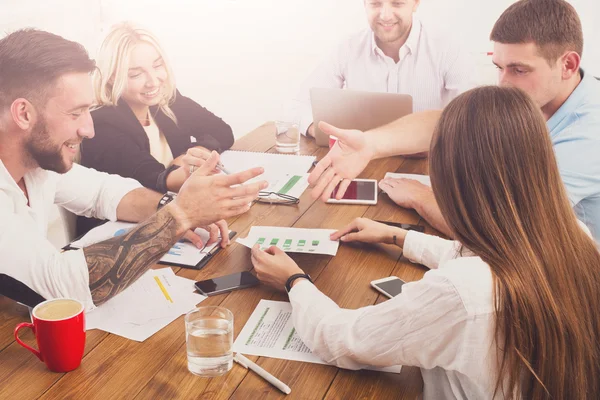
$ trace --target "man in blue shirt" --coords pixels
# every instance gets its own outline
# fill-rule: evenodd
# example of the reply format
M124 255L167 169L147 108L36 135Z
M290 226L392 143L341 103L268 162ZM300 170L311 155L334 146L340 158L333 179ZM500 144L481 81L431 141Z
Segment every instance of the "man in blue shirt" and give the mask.
M582 69L580 64L583 47L583 35L580 20L574 8L564 0L520 0L509 7L496 22L490 37L494 44L493 60L499 71L499 84L518 87L528 93L539 106L546 119L563 181L578 218L590 228L596 240L600 240L600 83ZM338 142L310 175L309 182L314 185L313 196L326 200L339 182L337 197L342 197L350 181L361 173L370 160L394 155L413 154L427 150L441 111L428 111L410 115L365 134L356 130L342 130L323 123L322 130L338 137ZM414 209L438 230L450 234L430 188L414 180L400 179L383 179L379 186L400 206Z

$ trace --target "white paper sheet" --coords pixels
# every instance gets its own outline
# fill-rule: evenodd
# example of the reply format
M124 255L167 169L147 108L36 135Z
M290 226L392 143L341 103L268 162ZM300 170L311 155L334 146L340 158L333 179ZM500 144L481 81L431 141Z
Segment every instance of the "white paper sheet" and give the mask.
M219 241L201 249L190 243L180 240L161 258L160 262L172 263L193 266L197 264L212 250L219 245ZM71 247L78 248L82 248L123 234L137 225L133 223L119 222L108 221L108 222L97 227L91 230L79 240L71 243ZM195 232L200 236L204 243L207 243L209 239L209 233L203 229L196 229Z
M269 182L269 186L262 192L269 192L285 194L292 197L299 198L309 186L308 179L309 174L291 174L287 173L277 176L273 175L269 177L263 177ZM267 196L259 196L262 198L268 198L274 201L281 201L282 199L275 195L272 194Z
M86 314L86 329L100 329L132 340L143 341L154 334L180 316L192 309L207 297L195 292L194 280L176 276L170 268L155 270L149 270L130 286L122 292L105 303Z
M322 364L328 364L313 354L310 350L301 340L293 326L292 319L292 308L290 303L266 300L261 300L236 339L232 351L250 355L263 356L288 360ZM381 371L397 373L401 372L401 366L381 368L367 368Z
M289 155L273 153L265 153L228 150L220 154L220 160L224 167L230 172L234 173L246 170L255 167L263 167L265 173L247 182L251 183L256 181L265 180L269 183L269 187L264 191L270 191L274 192L281 188L289 179L284 182L286 176L290 177L296 175L303 176L307 173L316 157L312 156L298 155ZM295 197L299 197L307 186L297 195L287 193Z
M339 245L339 241L333 241L328 237L336 230L293 228L262 226L252 226L246 238L238 238L237 242L251 248L258 242L263 250L271 246L275 246L286 252L297 253L306 253L336 255Z
M397 173L387 172L385 176L385 178L392 178L396 179L400 178L413 179L418 181L425 185L431 187L430 175L413 174L403 173Z

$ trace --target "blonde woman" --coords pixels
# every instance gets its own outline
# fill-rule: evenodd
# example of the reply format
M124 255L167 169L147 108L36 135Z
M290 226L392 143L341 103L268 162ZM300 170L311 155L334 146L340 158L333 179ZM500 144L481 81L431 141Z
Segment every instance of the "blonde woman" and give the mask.
M174 75L164 52L155 37L149 32L127 22L114 27L103 42L97 62L99 68L94 77L96 101L99 108L92 113L96 136L84 144L82 151L82 163L88 167L137 179L146 187L162 192L169 190L177 191L189 173L189 164L184 168L177 167L184 164L181 160L188 150L196 147L208 157L211 150L223 151L230 147L234 140L230 126L194 101L180 94L176 88Z
M102 171L136 179L146 187L160 192L177 191L194 168L201 165L210 155L210 150L224 151L234 143L232 130L228 124L191 99L181 95L176 88L174 75L163 50L155 37L149 32L126 22L114 27L105 39L101 47L97 62L98 68L94 76L96 102L99 108L92 112L96 137L83 144L81 164ZM79 231L87 230L83 225Z

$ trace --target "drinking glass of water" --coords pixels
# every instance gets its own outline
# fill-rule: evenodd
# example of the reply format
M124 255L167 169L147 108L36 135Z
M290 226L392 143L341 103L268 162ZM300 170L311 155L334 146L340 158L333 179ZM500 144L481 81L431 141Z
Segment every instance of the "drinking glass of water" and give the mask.
M189 371L196 375L203 377L214 377L224 375L232 368L233 358L232 350L233 342L233 314L226 308L215 306L197 307L186 314L185 319L188 367Z
M295 153L299 152L300 142L300 134L299 125L297 122L275 121L276 147L276 151L283 153Z

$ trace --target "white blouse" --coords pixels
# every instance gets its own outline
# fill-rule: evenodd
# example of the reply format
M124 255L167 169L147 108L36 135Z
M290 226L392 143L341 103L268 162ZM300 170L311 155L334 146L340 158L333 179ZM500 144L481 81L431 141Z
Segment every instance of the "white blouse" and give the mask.
M341 308L309 282L304 280L295 285L290 293L295 328L307 346L322 359L343 368L360 369L366 365L381 366L404 365L421 367L424 384L424 399L491 399L497 378L497 359L494 332L493 282L490 268L482 259L464 249L461 256L459 243L409 230L405 240L404 255L412 261L431 267L421 280L404 284L401 294L380 304L353 310Z

